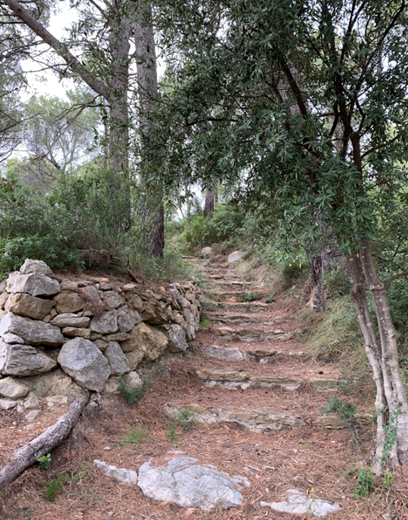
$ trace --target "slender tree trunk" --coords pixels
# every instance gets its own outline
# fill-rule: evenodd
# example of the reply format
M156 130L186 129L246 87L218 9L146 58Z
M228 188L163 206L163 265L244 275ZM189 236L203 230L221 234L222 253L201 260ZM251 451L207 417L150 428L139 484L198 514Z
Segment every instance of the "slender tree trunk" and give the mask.
M215 196L216 190L214 185L211 189L207 189L205 201L204 212L204 217L208 218L212 218L213 213L215 208Z
M376 401L377 421L377 435L376 458L374 462L374 469L377 474L381 473L384 464L394 469L401 465L408 465L408 408L406 394L401 379L398 362L396 334L391 317L388 300L384 284L378 278L372 257L371 246L368 241L362 241L360 255L353 254L348 256L348 263L353 281L352 293L358 320L364 338L366 353L372 368L377 391ZM371 294L375 309L380 336L380 342L377 338L374 325L369 310L366 291L366 283ZM395 434L395 442L388 452L389 461L382 459L388 455L384 451L386 437L385 426L390 430L395 426L395 433L389 431L390 440Z
M152 140L151 130L148 119L148 114L153 105L158 92L158 86L155 47L154 33L151 21L152 13L152 8L150 3L143 3L140 15L140 22L134 24L134 28L137 63L137 73L139 93L139 98L141 107L140 128L142 136L142 147ZM146 206L143 211L147 220L147 226L148 228L146 237L151 254L156 257L162 257L164 246L164 220L163 191L160 185L153 194L150 188L145 203Z

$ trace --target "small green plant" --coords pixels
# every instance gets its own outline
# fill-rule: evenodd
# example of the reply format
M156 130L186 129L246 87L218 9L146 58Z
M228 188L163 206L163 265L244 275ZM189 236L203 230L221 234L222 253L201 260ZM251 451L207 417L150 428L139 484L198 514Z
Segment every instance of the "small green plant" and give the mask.
M68 482L70 479L67 473L59 474L57 472L57 478L49 481L47 481L45 494L47 498L50 502L55 502L57 492L62 491L64 483Z
M120 378L118 382L118 390L127 402L129 404L133 404L139 400L145 393L150 385L150 380L144 380L142 386L136 388L132 388L127 382Z
M189 432L197 422L197 421L193 416L191 412L187 410L183 410L176 419L168 418L168 427L166 433L169 442L173 443L177 442L178 439L181 434Z
M359 472L357 479L357 487L355 488L353 493L356 499L366 498L374 488L375 482L375 475L372 470L372 468L362 468Z
M49 469L51 462L51 455L49 452L48 454L40 456L37 460L38 463L41 471L45 471Z
M203 312L202 312L200 316L200 326L203 327L210 327L211 325L211 323L207 315Z
M129 426L128 428L130 433L119 438L120 442L117 444L122 447L128 447L131 449L140 449L142 445L144 440L151 438L145 430L140 430L136 429L132 430Z
M170 418L168 420L168 427L166 431L166 436L170 443L174 443L177 442L179 435L176 430L180 427L175 423L177 422Z
M266 302L264 303L271 303L275 302L275 300L274 296L270 295L271 296L266 297L264 301Z
M390 471L386 471L383 476L382 485L382 486L384 490L388 490L394 484L394 480L393 476Z
M180 424L183 431L184 432L189 432L196 423L197 425L197 421L193 416L191 412L187 410L183 410L180 414L178 418L178 420Z
M262 297L261 295L255 292L249 292L243 294L242 299L243 302L251 302L256 301L261 299Z
M342 420L346 420L352 422L357 411L357 405L353 403L346 402L337 397L329 399L327 404L320 410L322 413L329 414L334 413Z

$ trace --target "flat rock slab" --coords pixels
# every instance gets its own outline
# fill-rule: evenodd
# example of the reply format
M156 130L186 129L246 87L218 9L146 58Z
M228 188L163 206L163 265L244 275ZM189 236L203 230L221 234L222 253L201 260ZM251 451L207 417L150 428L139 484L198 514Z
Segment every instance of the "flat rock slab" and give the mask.
M176 418L184 411L191 413L194 419L201 423L216 423L221 422L238 424L251 431L257 433L272 432L284 430L288 430L305 426L305 422L297 415L291 415L284 412L277 412L268 408L264 408L246 409L238 411L227 411L223 410L207 409L197 404L186 405L166 404L166 411L171 417Z
M237 349L230 349L222 348L216 345L212 345L210 346L201 348L200 351L209 357L212 357L218 359L233 361L240 361L245 358L243 354Z
M144 494L149 497L164 502L171 502L186 508L197 508L208 511L216 507L229 508L241 505L243 498L238 488L251 485L245 477L236 476L232 477L227 473L206 466L194 464L199 460L190 457L172 458L166 466L156 467L147 462L140 467L138 484Z
M0 379L0 396L6 397L12 399L18 399L23 397L27 395L30 389L25 385L14 379L10 377L5 377L7 378Z
M259 320L255 317L243 315L228 316L226 315L215 315L211 313L209 316L211 321L217 323L228 323L242 325L257 322L259 323Z
M295 332L286 332L282 330L277 329L277 330L270 331L259 329L240 329L233 332L238 336L241 341L248 342L260 342L274 340L285 340L293 338L295 336Z
M238 387L244 389L250 386L254 387L267 388L279 387L291 390L296 390L305 382L301 379L285 377L279 377L266 375L262 376L252 376L243 370L205 368L204 369L196 370L197 376L203 381L206 386L222 386ZM244 388L241 384L244 383Z
M51 320L51 324L62 328L69 327L81 328L85 328L89 325L90 319L89 317L79 317L75 314L71 313L66 313L55 316L55 318Z
M56 367L57 362L40 352L35 348L29 345L13 344L8 344L0 341L0 373L3 374L18 376L32 376L42 374L51 370Z
M196 370L197 376L202 380L220 381L237 382L243 382L248 380L249 378L248 374L242 370L224 369L219 369L207 368L205 369Z
M64 340L60 328L44 322L30 319L25 317L18 316L10 312L2 317L0 324L0 335L7 333L12 333L24 339L25 343L35 345L57 346L62 344Z
M261 502L261 506L270 508L276 511L280 512L303 515L308 513L316 517L323 517L337 512L341 510L340 506L337 503L331 504L320 499L313 499L296 489L290 489L288 492L288 500L286 501L270 503L265 502Z
M237 303L229 302L221 302L223 303L218 303L217 307L221 310L228 312L249 312L253 313L264 312L268 309L268 304L261 302L235 302Z
M137 484L138 479L135 471L122 468L117 468L116 466L110 465L102 461L98 460L93 460L95 466L103 472L107 476L114 478L120 482L128 484L133 485Z

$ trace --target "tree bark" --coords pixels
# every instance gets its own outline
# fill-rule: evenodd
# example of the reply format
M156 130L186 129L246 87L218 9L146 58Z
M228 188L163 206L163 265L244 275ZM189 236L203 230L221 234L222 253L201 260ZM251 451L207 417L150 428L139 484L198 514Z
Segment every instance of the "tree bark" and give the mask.
M150 3L143 3L141 9L140 20L134 24L135 45L136 49L138 90L141 110L140 123L140 127L142 142L142 148L150 143L153 138L149 124L148 115L154 104L158 91L157 71L154 34L152 23L152 8ZM147 230L146 236L150 253L156 257L162 257L164 246L164 218L163 191L161 186L158 186L155 194L148 188L147 198L143 212L146 218ZM142 182L145 182L142 171ZM155 159L150 157L151 161Z
M204 212L204 217L208 218L212 218L213 213L215 208L215 196L216 190L214 185L211 189L207 189L205 201Z
M72 403L68 412L60 418L42 434L21 448L15 451L9 460L7 464L0 469L0 490L20 475L23 471L36 462L39 457L48 453L60 444L69 434L78 421L82 412L89 401L90 397L90 392L86 391L82 396Z

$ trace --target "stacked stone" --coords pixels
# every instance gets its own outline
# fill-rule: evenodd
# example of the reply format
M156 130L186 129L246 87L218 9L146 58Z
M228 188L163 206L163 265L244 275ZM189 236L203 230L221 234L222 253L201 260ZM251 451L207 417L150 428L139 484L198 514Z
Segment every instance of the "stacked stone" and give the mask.
M79 281L57 280L52 271L44 262L27 259L19 271L11 273L0 289L0 396L12 399L26 395L31 388L15 378L31 378L59 369L72 378L77 385L98 392L116 390L118 377L124 376L129 383L140 384L140 379L134 371L141 361L155 361L166 351L181 352L188 348L188 342L194 339L200 319L200 290L195 283L173 284L168 292L162 286L157 294L149 289L141 295L136 284L122 284L110 281L106 278L89 278ZM0 408L10 408L12 404L0 399Z

